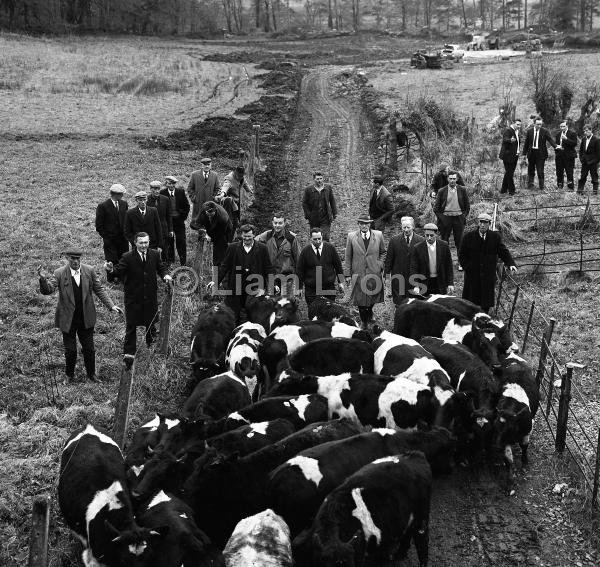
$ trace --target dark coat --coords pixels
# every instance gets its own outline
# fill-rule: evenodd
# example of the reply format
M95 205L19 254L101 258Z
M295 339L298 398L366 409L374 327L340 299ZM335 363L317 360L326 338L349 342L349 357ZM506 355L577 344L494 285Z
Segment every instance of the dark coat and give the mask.
M444 240L436 239L436 256L437 278L439 289L444 291L447 286L454 285L454 278L452 260L449 246ZM411 256L411 265L410 270L412 274L424 275L426 279L430 277L429 260L427 242L425 240L414 246Z
M459 206L463 214L462 217L465 222L470 210L470 204L467 192L464 186L457 184L457 194ZM448 189L447 185L438 191L433 209L437 217L443 216L447 201Z
M515 265L513 258L501 239L501 235L497 232L488 230L484 243L478 229L467 232L464 236L458 254L459 262L464 270L464 285L462 297L480 306L484 309L488 309L494 305L495 299L496 266L499 257L507 266Z
M249 268L247 273L245 274L242 267L244 250L242 240L228 245L223 261L219 267L218 274L218 285L226 279L226 289L232 290L234 295L242 295L242 289L236 289L236 276L242 280L246 276L254 276L249 280L249 284L255 289L258 284L257 276L263 282L262 287L266 292L269 281L269 276L274 273L266 246L264 244L255 241L252 248L249 253Z
M117 241L125 240L123 232L128 204L122 200L118 201L119 208L118 212L110 198L97 205L95 224L96 230L104 240Z
M316 295L317 283L317 266L322 267L322 279L321 286L323 290L335 290L335 286L343 275L342 262L334 246L327 242L323 242L322 247L321 261L319 264L314 251L312 245L307 245L301 252L298 260L297 273L300 288L305 287L306 295ZM335 292L331 295L335 296Z
M399 234L391 238L389 242L385 262L385 273L392 276L402 275L404 282L404 293L401 295L406 295L412 287L409 281L410 276L412 275L411 268L410 259L412 251L417 244L424 241L423 237L413 233L409 246L407 245L404 234ZM391 280L392 294L401 292L398 279L392 278Z
M369 204L369 215L371 219L375 220L387 213L393 211L394 209L392 198L390 193L386 187L381 186L379 194L376 198L376 188L372 189Z
M326 223L331 224L337 215L337 207L332 188L330 184L325 184L321 192L317 191L313 184L305 189L302 204L305 217L311 227L318 227L322 224L319 212L319 203L322 198L325 202L325 215L327 219Z
M148 197L147 206L156 208L161 225L161 229L163 240L161 247L165 247L168 233L173 232L170 199L167 197L159 194L156 199L151 195Z
M153 248L163 247L163 237L161 224L158 212L154 207L147 206L145 214L141 214L138 206L128 210L126 215L124 231L125 237L131 244L134 248L134 237L139 232L144 232L148 233L150 240L150 247Z
M176 202L176 209L179 214L179 219L184 220L188 217L190 209L190 204L183 188L175 188L174 194ZM169 192L167 188L165 188L160 191L160 194L165 196L169 199Z
M192 222L196 219L200 213L203 205L206 201L214 200L215 195L219 192L220 184L216 172L210 171L207 181L204 178L204 172L201 170L192 172L187 190L188 196L193 205L192 216Z
M544 127L541 127L538 137L538 157L545 159L548 157L548 151L547 146L548 144L554 148L556 144L549 130ZM523 147L523 155L528 157L532 148L534 139L534 127L532 127L527 130Z
M584 137L581 142L579 152L579 156L581 163L586 163L590 165L597 164L600 160L600 140L593 134L586 151L585 146L586 138Z
M435 174L432 180L431 187L432 192L436 194L442 188L448 185L448 176L445 170L443 169ZM464 181L460 173L457 173L457 184L463 186L465 185Z
M70 330L75 310L75 302L73 286L71 280L70 266L66 265L56 270L51 278L47 279L40 277L39 281L41 294L49 295L58 290L59 296L55 316L55 326L65 333ZM114 304L105 290L92 266L81 263L80 268L80 281L82 294L84 325L86 329L96 326L96 311L92 293L95 293L108 309L112 310Z
M518 161L520 147L523 141L520 131L518 140L514 129L510 127L504 131L500 150L499 154L499 158L505 161L514 162Z
M113 271L114 275L122 280L124 285L124 300L126 323L138 326L148 326L155 316L158 310L157 301L157 275L163 278L168 274L167 266L161 261L160 254L154 250L148 248L145 267L138 252L135 249L124 254L118 264Z
M216 204L216 212L211 220L205 210L201 211L197 219L196 224L197 228L206 230L207 235L211 238L213 245L213 261L215 265L220 264L224 258L228 244L232 241L234 233L233 224L227 212L222 206Z
M566 139L561 143L561 136L562 132L560 130L556 136L556 145L562 145L563 150L559 150L554 154L558 157L562 153L563 157L575 158L577 154L576 155L576 150L578 138L576 132L570 129L568 129L566 133Z

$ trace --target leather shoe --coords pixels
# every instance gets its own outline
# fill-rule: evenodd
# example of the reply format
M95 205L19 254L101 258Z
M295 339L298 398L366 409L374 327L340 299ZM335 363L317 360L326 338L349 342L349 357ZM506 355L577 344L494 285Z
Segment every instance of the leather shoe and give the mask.
M135 356L131 354L125 354L123 358L123 361L126 369L129 370L132 366L135 359Z

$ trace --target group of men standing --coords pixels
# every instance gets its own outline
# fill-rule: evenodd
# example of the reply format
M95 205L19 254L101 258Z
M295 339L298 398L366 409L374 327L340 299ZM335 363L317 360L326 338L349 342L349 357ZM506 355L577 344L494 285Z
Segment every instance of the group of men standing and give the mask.
M544 125L541 117L536 117L533 124L526 132L524 136L521 131L522 121L517 118L504 132L499 158L503 161L505 172L500 193L515 194L514 174L520 157L527 158L528 189L533 189L534 179L537 172L539 189L543 191L545 183L545 163L548 157L548 146L554 147L555 155L556 177L558 190L563 190L565 175L568 190L574 191L574 169L577 152L578 137L576 132L569 127L568 121L564 120L560 123L560 129L554 137ZM579 145L579 157L581 164L581 171L576 191L582 195L589 174L591 178L593 195L598 195L598 165L600 161L600 140L593 133L590 124L583 127L583 137Z

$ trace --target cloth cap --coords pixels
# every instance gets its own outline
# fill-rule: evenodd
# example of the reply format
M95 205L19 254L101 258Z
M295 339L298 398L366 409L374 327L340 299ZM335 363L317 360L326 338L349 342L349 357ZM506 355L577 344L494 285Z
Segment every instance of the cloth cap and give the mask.
M372 181L376 183L381 184L383 183L384 179L382 175L375 175L372 177Z
M202 205L202 209L206 211L209 210L216 210L217 206L217 204L213 201L207 201Z
M202 164L210 164L212 163L212 159L209 157L205 157L200 160L201 165Z
M172 176L167 176L166 175L165 180L170 182L177 183L178 181L178 179L176 177Z
M126 191L123 185L119 184L112 184L110 188L110 192L113 193L120 194L124 194L127 192Z
M477 218L478 220L482 220L490 222L492 222L492 218L489 214L485 213L480 213Z
M429 230L438 231L438 227L436 224L432 223L428 223L423 226L424 230Z
M143 191L138 191L134 196L134 198L147 198L148 195L147 192L142 190Z
M156 188L156 187L160 188L162 185L160 181L155 180L155 181L150 182L149 186L152 188Z
M370 218L368 214L364 213L363 213L357 218L357 222L362 223L370 223L374 222L373 219Z
M84 254L83 253L81 249L74 247L70 247L72 248L68 248L65 252L65 256L72 257L80 257Z

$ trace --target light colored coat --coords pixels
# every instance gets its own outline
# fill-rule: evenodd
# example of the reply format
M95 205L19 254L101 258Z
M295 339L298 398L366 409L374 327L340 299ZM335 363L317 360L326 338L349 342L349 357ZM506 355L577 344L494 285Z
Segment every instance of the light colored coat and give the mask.
M345 256L345 277L353 277L351 298L356 306L363 307L371 306L384 301L384 285L383 278L384 262L386 251L382 231L372 230L368 247L365 251L360 229L348 234Z

